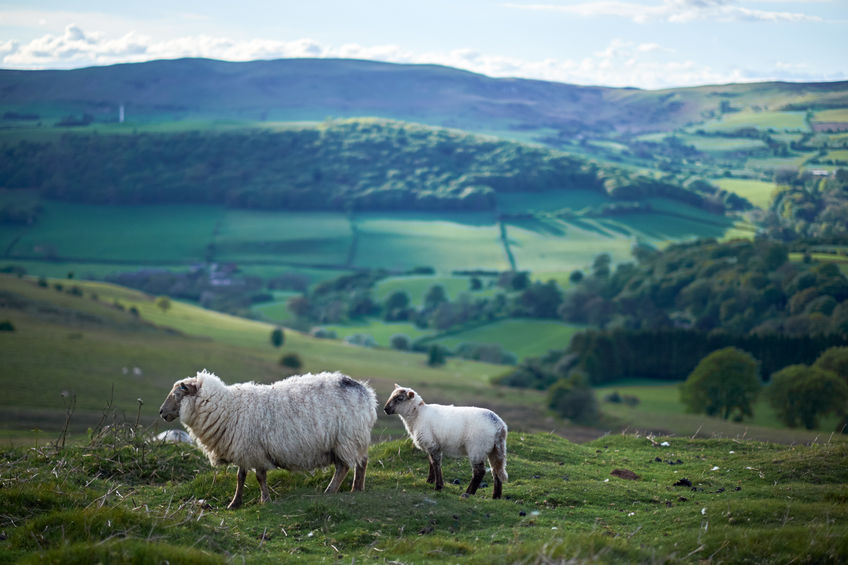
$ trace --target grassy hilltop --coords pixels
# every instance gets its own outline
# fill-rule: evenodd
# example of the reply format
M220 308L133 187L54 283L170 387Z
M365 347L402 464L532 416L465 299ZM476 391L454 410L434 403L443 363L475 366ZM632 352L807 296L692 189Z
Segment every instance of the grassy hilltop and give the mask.
M330 476L328 468L311 475L274 471L269 474L273 502L260 506L254 477L247 479L246 506L234 512L223 509L234 491L235 469L212 470L194 447L145 443L140 430L114 428L78 447L0 450L0 510L4 539L0 562L43 563L135 561L276 563L291 559L310 562L461 563L639 562L710 563L841 563L848 557L848 505L846 499L848 445L826 441L806 446L783 446L741 441L611 435L580 446L551 434L510 433L505 499L491 501L491 487L483 487L475 497L459 498L469 477L468 462L450 461L444 470L448 485L438 494L426 484L426 458L405 439L372 445L365 493L320 494Z

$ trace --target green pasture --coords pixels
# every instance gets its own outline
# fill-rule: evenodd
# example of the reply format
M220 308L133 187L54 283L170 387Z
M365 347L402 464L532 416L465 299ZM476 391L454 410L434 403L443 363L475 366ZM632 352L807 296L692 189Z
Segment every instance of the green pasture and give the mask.
M300 292L286 292L276 291L274 302L268 302L251 305L250 311L264 321L280 324L285 324L293 320L295 317L287 308L288 299L297 296L301 296Z
M800 111L763 111L759 112L749 111L743 111L724 114L720 118L698 125L696 129L702 129L707 132L736 130L741 128L752 127L760 129L789 130L796 130L807 131L808 127L805 120L806 114Z
M497 200L498 210L505 214L523 214L535 212L547 212L565 209L578 212L608 203L612 200L604 194L597 191L587 190L564 190L562 191L530 192L526 193L497 193Z
M450 332L427 342L437 343L453 350L463 343L486 344L498 344L521 360L527 357L539 357L551 350L559 350L567 348L574 334L585 329L583 326L547 320L525 319L509 319L491 323L460 332Z
M272 211L237 210L230 209L225 212L216 231L216 259L223 261L346 265L352 242L352 229L348 219L343 213L327 213L313 212L307 213Z
M760 139L743 138L704 136L693 135L678 136L684 144L694 146L698 151L709 152L720 152L751 151L763 148L767 145Z
M391 338L398 334L406 335L411 341L434 334L432 329L422 329L410 322L388 322L378 319L366 319L349 322L343 325L337 324L321 326L327 329L334 331L340 340L358 334L364 334L372 337L376 343L378 347L391 348Z
M848 122L848 108L838 108L836 109L832 109L816 111L813 118L813 122Z
M409 214L396 213L392 214L358 214L356 219L357 243L353 262L354 266L406 271L421 266L432 266L442 273L460 269L483 269L508 270L510 266L500 240L500 232L491 214L456 214L448 221L443 215Z
M216 226L224 211L223 207L198 205L136 206L104 206L42 201L44 210L35 224L28 226L4 226L0 232L0 247L6 249L7 258L69 259L83 263L90 259L99 262L127 263L133 266L146 263L155 264L201 262Z
M680 400L678 384L665 381L643 381L639 383L627 381L620 383L595 387L596 395L604 413L614 418L632 431L652 432L685 436L714 437L732 437L739 434L782 443L808 441L810 437L824 437L834 431L838 422L836 417L824 418L819 429L811 432L804 429L788 429L778 419L773 409L766 399L764 389L753 408L754 417L738 423L699 414L688 414ZM603 402L603 398L613 392L639 398L639 403L635 408L622 403Z
M787 157L753 158L747 159L745 165L746 169L751 169L759 171L772 171L780 169L798 169L804 165L807 160L816 156L818 152L810 152L806 153L802 153Z
M493 277L480 277L483 288L476 291L471 290L471 276L407 275L386 278L379 281L374 287L373 298L379 303L384 303L391 294L398 291L404 292L410 297L410 306L419 307L423 306L425 296L432 287L438 285L444 289L446 295L450 301L455 301L463 294L468 294L471 298L484 297L490 297L503 289L492 286L495 281Z
M708 181L724 190L734 193L745 198L758 207L765 209L769 207L775 188L774 183L765 181L750 179L726 178L713 178Z

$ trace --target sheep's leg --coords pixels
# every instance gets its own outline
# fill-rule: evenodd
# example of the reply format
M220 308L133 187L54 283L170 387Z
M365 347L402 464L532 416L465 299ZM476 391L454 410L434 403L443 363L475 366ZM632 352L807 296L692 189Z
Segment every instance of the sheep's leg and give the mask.
M427 483L431 484L435 482L435 470L431 459L428 461L429 465L429 470L428 477L426 480Z
M270 497L269 490L267 484L267 472L265 469L261 469L257 468L255 471L257 480L259 484L261 492L261 502L264 503L270 502Z
M474 495L479 487L485 474L485 466L484 462L477 462L472 465L473 472L472 479L465 493L467 495Z
M335 471L331 481L323 493L329 494L338 492L344 479L349 471L349 467L338 460L335 464Z
M230 509L238 509L242 504L242 499L247 470L245 467L239 467L237 478L237 487L233 498L227 508Z
M435 486L435 490L441 490L444 485L443 476L441 466L441 452L435 452L429 454L430 471L434 478Z
M351 491L364 491L365 478L368 459L366 456L360 462L356 464L354 471L354 478L352 487Z
M494 451L489 457L490 464L492 469L493 480L494 484L493 489L493 499L501 498L502 494L503 479L506 475L505 468L505 461Z

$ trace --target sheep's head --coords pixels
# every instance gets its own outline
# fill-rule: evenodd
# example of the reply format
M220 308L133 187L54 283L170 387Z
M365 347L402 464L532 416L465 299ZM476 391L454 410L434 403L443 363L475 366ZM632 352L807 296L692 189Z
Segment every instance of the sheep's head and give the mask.
M395 384L395 388L384 407L385 413L390 415L395 413L404 414L413 406L418 404L422 401L415 391L409 388L405 388Z
M199 383L197 377L191 377L176 382L160 408L160 416L165 420L170 422L179 417L181 404L185 398L196 396L199 388Z

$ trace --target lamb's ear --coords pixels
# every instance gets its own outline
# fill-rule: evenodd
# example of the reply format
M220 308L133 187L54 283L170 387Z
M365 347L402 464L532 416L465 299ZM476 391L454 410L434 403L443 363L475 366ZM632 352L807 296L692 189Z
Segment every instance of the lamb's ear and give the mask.
M409 390L407 394L407 399L412 399L415 395L414 391Z

